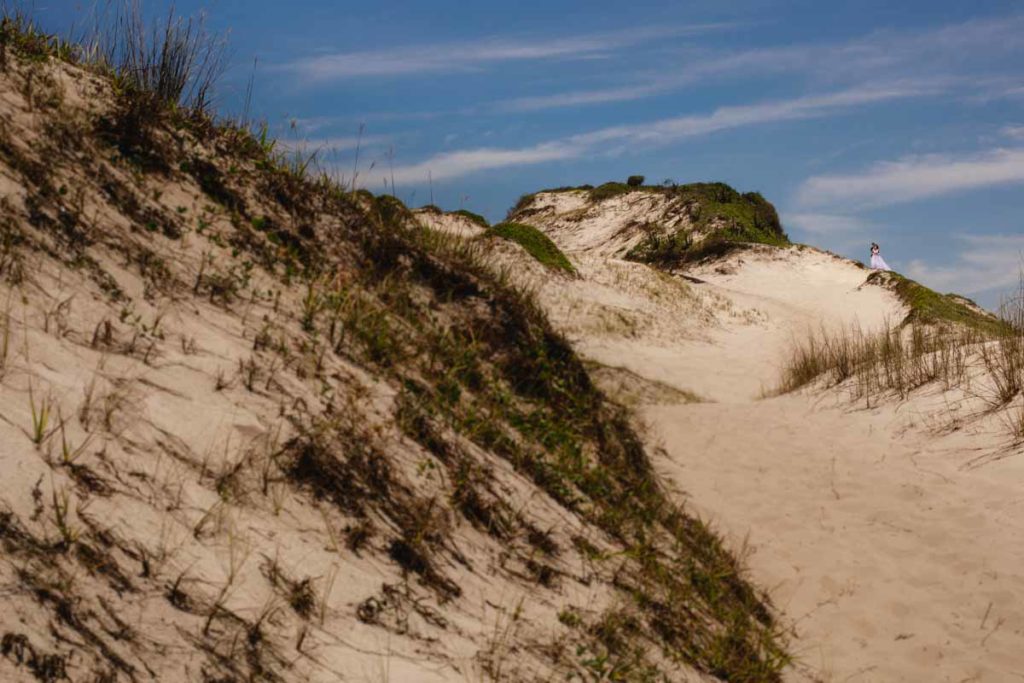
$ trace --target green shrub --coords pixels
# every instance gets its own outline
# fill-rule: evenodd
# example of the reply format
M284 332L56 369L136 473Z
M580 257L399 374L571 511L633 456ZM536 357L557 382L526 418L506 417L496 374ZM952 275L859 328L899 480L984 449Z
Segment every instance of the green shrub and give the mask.
M874 271L868 277L866 282L878 285L890 290L908 306L909 311L904 323L931 323L944 321L962 324L983 332L999 334L1006 331L1008 325L995 316L980 312L963 302L974 303L957 295L949 294L941 294L897 273L889 271Z
M651 188L651 192L658 192L680 200L691 219L692 227L669 234L663 234L656 230L627 253L626 259L668 267L722 256L749 243L757 243L781 246L790 244L773 205L756 192L741 194L725 183L696 183L685 185ZM720 225L718 229L702 240L693 241L693 233L706 233L714 225Z
M539 262L548 267L575 274L575 269L567 258L549 238L535 227L520 223L506 222L493 227L484 236L497 236L517 243Z
M608 182L594 188L589 191L589 198L591 202L600 202L633 191L633 188L626 184L615 182Z
M627 182L628 187L640 187L644 184L645 176L641 175L633 175L628 177Z
M470 220L485 229L490 227L489 222L482 216L473 212L463 209L453 212L454 215L462 216Z

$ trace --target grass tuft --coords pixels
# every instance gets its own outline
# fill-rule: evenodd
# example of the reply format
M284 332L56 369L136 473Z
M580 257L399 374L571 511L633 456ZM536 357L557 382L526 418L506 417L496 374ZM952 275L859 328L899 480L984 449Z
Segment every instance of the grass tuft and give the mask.
M47 431L52 409L52 399L49 397L44 398L39 404L36 403L34 391L31 381L29 384L29 396L32 424L32 430L30 436L32 441L37 447L41 446L48 435Z
M897 326L885 326L879 333L869 334L857 328L829 332L822 330L795 343L785 364L777 393L784 393L819 382L827 387L846 383L854 400L863 400L868 407L890 393L904 400L914 390L931 383L940 383L945 390L961 387L983 400L991 411L1009 412L1009 430L1016 440L1024 437L1021 419L1010 408L1016 399L1024 396L1024 317L1018 308L1004 307L1004 316L994 322L977 314L965 317L960 308L948 309L941 295L937 295L940 307L930 309L933 315L953 312L955 323L941 318L936 322L921 322L925 315L912 309L908 323ZM972 384L979 370L985 381L982 389ZM931 295L922 295L926 305L937 300Z
M534 258L545 266L571 274L576 274L576 270L568 259L551 239L535 227L520 223L506 222L493 227L483 237L497 236L519 244Z
M878 285L895 293L909 308L906 323L916 322L927 323L946 322L967 326L988 334L1000 334L1007 331L1006 322L998 317L984 311L972 301L956 294L940 294L900 274L890 271L874 271L867 277L867 283Z
M464 217L481 227L486 229L490 227L490 225L486 218L480 215L465 209L461 209L453 212L453 215L456 215Z

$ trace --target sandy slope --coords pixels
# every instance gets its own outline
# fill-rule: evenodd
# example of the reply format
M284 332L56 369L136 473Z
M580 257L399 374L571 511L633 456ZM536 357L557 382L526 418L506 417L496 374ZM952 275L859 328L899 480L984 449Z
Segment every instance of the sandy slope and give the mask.
M173 163L153 173L118 154L94 131L115 102L108 83L73 67L37 60L24 64L11 59L0 73L0 503L0 680L415 681L545 680L587 675L599 650L578 626L616 607L624 563L606 567L593 558L623 554L614 540L559 503L510 462L401 402L403 389L383 362L369 362L356 334L375 325L375 344L412 342L419 328L401 325L359 276L356 255L370 256L356 239L366 208L301 203L305 242L286 186L272 184L288 201L263 184L288 177L234 153L220 136L203 140L183 130L153 132ZM409 286L402 304L444 333L443 319L473 331L475 316L495 315L483 295L444 296L392 268L390 284ZM311 274L304 287L284 263L290 250L325 250L334 270L330 284ZM349 307L336 341L325 308L329 295ZM679 662L663 663L674 680L705 680ZM399 422L420 416L418 442ZM467 497L456 507L455 485Z
M982 435L943 439L913 430L902 432L908 407L858 412L804 395L748 403L652 407L644 413L667 449L659 469L670 480L686 488L696 509L717 522L738 545L747 537L753 548L749 563L756 578L770 588L777 605L790 616L799 635L796 652L802 661L795 679L807 677L830 681L1003 681L1024 670L1024 611L1016 600L1024 591L1020 481L1024 471L1020 457L978 470L963 470L964 454Z
M812 329L856 324L868 330L902 318L905 309L887 290L863 285L867 272L852 262L810 249L756 249L686 274L700 282L662 284L642 266L613 258L630 239L618 202L605 217L600 210L573 205L572 193L565 197L542 196L531 220L554 238L580 267L582 281L545 280L540 293L555 319L589 358L701 395L712 402L648 405L640 411L653 442L662 446L658 467L669 483L688 493L695 509L721 527L739 549L748 543L753 578L767 587L794 627L799 662L789 673L793 680L854 681L1003 681L1024 678L1024 609L1014 598L1024 594L1024 498L1019 494L1024 462L1020 449L1007 449L998 418L966 420L961 430L946 430L957 410L970 411L964 396L925 387L904 403L890 402L869 410L851 404L841 389L760 399L761 389L773 386L790 341ZM603 323L609 312L642 324L611 327ZM611 255L597 245L613 235L620 242ZM660 322L643 325L645 312L663 316ZM609 275L624 268L633 274L628 280Z

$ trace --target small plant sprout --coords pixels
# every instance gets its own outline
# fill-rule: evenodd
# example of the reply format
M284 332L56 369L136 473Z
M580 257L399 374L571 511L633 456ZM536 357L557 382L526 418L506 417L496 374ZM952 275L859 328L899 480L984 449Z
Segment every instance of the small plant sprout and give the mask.
M204 635L208 634L214 618L222 611L233 590L241 572L250 556L250 547L238 534L233 526L228 529L228 563L225 569L225 583L213 603L203 630Z
M91 434L76 448L72 446L67 437L66 422L58 405L58 426L61 437L61 461L64 466L70 465L81 456L88 444L91 438Z
M316 331L316 316L321 309L323 304L321 295L316 281L310 280L307 285L307 292L303 300L303 311L302 326L304 331L308 333L312 333Z
M0 379L2 379L7 369L10 347L11 331L10 302L10 297L8 297L8 301L4 311L0 320Z
M80 532L71 524L71 494L66 487L62 487L59 491L51 479L53 517L52 521L61 538L61 544L66 548L71 546L78 538Z
M48 396L37 405L33 386L31 380L29 383L29 393L32 422L31 440L39 448L47 437L47 431L52 409L52 399Z

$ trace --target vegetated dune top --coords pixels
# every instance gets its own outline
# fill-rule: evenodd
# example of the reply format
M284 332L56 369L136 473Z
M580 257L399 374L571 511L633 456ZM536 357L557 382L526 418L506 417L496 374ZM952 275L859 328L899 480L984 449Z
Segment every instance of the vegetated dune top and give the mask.
M25 35L5 22L0 92L0 390L0 580L4 587L0 679L19 681L43 671L53 679L334 681L342 677L420 681L586 677L776 680L787 658L772 609L719 539L664 493L625 412L596 390L584 364L522 287L496 276L479 242L438 238L395 199L346 190L304 171L244 128L159 104L50 54L54 42Z
M675 252L687 251L706 242L733 241L784 244L788 242L773 206L756 193L742 194L722 183L696 183L673 186L631 187L617 183L607 183L596 188L572 188L544 191L523 197L511 211L508 219L525 223L539 222L544 224L546 232L565 250L603 256L629 257L633 260L649 261L649 251L657 245L660 258Z
M482 223L467 215L456 212L444 212L434 207L423 207L412 211L416 219L426 227L440 232L466 238L482 235L488 227L485 221Z

